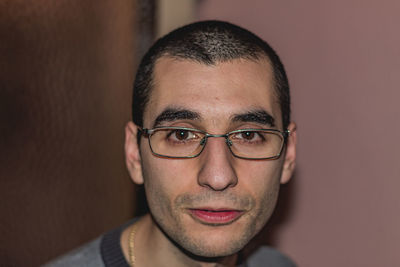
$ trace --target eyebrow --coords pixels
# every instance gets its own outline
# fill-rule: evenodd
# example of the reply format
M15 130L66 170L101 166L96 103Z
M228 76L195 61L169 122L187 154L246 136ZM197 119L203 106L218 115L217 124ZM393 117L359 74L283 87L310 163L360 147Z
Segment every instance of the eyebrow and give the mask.
M245 113L233 115L232 121L237 122L237 121L244 122L253 122L269 126L270 127L274 127L275 125L275 120L269 113L262 109L257 109L259 110L253 110Z
M155 120L153 126L153 128L158 126L163 122L169 122L177 120L196 120L201 119L201 117L199 113L187 109L179 108L173 108L169 107L171 108L167 108L158 115Z

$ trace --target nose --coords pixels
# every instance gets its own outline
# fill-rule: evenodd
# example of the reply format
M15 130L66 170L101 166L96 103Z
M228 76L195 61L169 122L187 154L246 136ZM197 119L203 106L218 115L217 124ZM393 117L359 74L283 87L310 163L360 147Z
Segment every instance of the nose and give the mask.
M198 183L200 186L207 187L213 190L218 191L222 191L230 187L235 186L238 182L238 178L235 171L233 164L233 156L229 150L229 149L224 138L218 138L212 137L207 139L207 143L202 153L199 157L201 163L201 167L198 174Z

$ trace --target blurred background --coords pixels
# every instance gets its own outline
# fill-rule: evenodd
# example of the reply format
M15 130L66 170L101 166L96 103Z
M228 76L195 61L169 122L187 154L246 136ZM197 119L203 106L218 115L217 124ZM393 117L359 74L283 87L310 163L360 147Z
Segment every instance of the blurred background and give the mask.
M282 188L280 201L272 219L258 239L263 243L272 245L291 257L300 266L314 267L359 266L400 266L400 200L399 125L400 37L398 33L400 2L396 0L339 0L335 1L305 0L270 1L210 0L68 0L0 0L0 266L37 266L79 245L120 224L143 211L143 200L140 189L133 186L125 169L123 151L124 125L130 118L131 88L138 61L155 38L177 27L193 21L208 19L226 20L251 30L270 43L278 52L287 69L292 91L293 117L298 125L299 140L298 165L294 179Z

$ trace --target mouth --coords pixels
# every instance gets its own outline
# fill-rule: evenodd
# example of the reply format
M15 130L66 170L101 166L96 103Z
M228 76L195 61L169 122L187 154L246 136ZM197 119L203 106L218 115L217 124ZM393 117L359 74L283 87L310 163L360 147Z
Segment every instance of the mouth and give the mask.
M239 219L245 212L241 210L229 209L222 208L224 209L202 208L196 208L194 209L188 209L189 213L193 219L203 224L215 226L220 226L230 224Z

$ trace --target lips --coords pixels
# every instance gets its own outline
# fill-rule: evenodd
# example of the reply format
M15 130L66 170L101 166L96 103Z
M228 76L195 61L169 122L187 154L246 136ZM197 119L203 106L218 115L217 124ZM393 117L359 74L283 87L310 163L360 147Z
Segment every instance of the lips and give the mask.
M189 209L190 214L195 220L205 224L218 225L224 225L232 223L238 219L243 213L244 212L240 210L228 209L223 209L201 208L197 208L195 209Z

